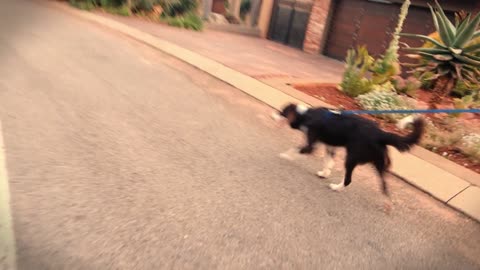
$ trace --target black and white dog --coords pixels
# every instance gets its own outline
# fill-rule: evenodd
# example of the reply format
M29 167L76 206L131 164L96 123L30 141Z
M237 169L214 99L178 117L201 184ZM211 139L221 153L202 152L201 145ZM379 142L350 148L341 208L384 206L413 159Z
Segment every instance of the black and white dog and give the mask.
M300 130L304 132L306 136L306 145L297 150L300 154L309 154L313 152L315 143L320 142L326 144L326 152L324 169L316 174L320 177L325 178L329 176L334 165L335 147L345 147L347 154L345 164L345 176L343 182L339 184L330 184L330 188L334 190L339 190L351 184L353 171L357 165L370 163L374 165L379 174L381 180L383 193L388 196L388 191L384 175L390 164L390 159L388 155L387 146L390 145L402 152L408 151L413 145L417 144L423 135L425 123L422 118L407 117L401 120L399 125L403 127L412 122L413 126L413 131L406 136L402 136L392 133L383 131L376 123L356 115L339 113L326 108L308 108L302 105L289 104L279 113L272 116L277 120L286 119L291 128ZM284 152L283 157L289 158L288 154Z

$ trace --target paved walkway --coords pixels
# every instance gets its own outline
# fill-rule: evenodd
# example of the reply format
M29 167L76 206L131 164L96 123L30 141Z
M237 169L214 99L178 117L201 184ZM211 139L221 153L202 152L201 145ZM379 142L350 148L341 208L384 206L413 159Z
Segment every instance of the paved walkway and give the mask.
M96 13L146 32L210 58L238 71L258 79L289 76L302 79L312 79L333 82L339 82L344 65L340 62L321 55L313 55L307 54L300 50L293 48L268 40L253 37L210 30L205 30L201 32L197 32L166 26L158 23L146 21L140 18L127 18L111 15L107 13L100 12Z

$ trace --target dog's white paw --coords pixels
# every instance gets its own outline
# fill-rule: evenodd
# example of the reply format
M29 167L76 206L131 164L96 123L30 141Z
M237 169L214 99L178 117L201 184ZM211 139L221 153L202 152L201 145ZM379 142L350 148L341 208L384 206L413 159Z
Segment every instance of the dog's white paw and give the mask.
M331 189L335 191L339 191L344 189L344 187L345 187L343 183L338 184L334 184L332 183L329 185L330 189Z
M325 169L321 171L319 171L317 172L317 176L321 178L328 178L330 176L331 172L331 170Z
M273 120L279 122L283 120L285 118L283 117L277 112L274 112L270 115Z
M279 154L279 156L280 158L288 160L293 161L294 159L292 156L287 153L283 153Z

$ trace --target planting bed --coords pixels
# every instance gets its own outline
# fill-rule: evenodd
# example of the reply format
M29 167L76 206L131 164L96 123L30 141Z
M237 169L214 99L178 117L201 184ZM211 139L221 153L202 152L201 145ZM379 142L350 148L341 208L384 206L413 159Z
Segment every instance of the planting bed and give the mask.
M357 110L361 109L357 101L353 98L345 94L337 89L336 85L332 84L317 84L299 84L293 85L294 88L304 93L321 100L336 107L348 110ZM453 118L445 114L438 115L426 115L438 130L446 134L451 133L459 127L463 127L466 131L479 134L480 132L480 114L466 114ZM435 148L427 147L432 151L439 154L460 165L468 168L480 174L480 162L476 161L465 154L455 146L446 144ZM379 118L369 115L363 115L361 116L372 120L376 122L385 130L405 135L406 131L397 129L395 124ZM426 109L427 103L431 96L428 91L418 90L415 98L418 109ZM443 103L438 106L440 108L453 108L453 99L446 99ZM447 123L454 123L453 127Z

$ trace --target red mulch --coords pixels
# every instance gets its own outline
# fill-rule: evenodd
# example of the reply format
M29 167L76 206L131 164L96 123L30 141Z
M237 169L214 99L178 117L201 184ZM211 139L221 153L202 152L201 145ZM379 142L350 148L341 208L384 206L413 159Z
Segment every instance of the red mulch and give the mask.
M298 90L328 103L334 106L348 110L357 110L361 109L358 103L352 98L346 95L337 89L336 85L332 84L298 84L293 86ZM437 150L440 153L447 153L450 160L460 165L468 168L480 174L480 164L474 162L462 153L453 147L445 147ZM402 134L406 134L404 130L399 130L396 125L370 115L361 115L364 117L374 121L380 125L385 130ZM465 114L458 118L459 120L464 122L465 125L471 125L480 126L480 115L476 114ZM428 100L430 99L431 95L428 91L418 90L415 99L419 102L418 106L421 108L426 108ZM444 108L453 108L452 102L452 98L448 98L438 106ZM429 118L436 124L438 123L437 118Z

